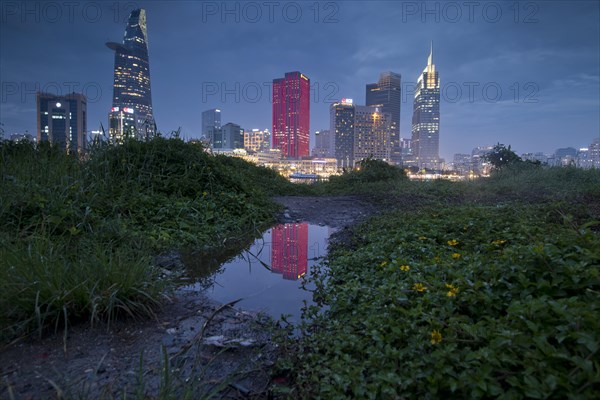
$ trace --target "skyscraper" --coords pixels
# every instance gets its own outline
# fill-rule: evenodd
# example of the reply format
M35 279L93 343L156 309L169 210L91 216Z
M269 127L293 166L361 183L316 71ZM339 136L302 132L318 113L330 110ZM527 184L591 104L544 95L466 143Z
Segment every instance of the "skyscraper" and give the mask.
M38 142L45 141L49 141L71 153L79 152L83 152L86 146L87 116L87 98L82 94L74 93L64 96L59 96L47 93L37 92L37 123L38 127L37 138Z
M412 124L412 145L415 164L420 168L440 169L439 150L440 98L440 84L438 74L433 63L433 49L431 49L427 65L418 79L414 98Z
M221 148L226 149L240 149L244 147L244 130L237 124L229 122L223 126L220 130L222 135L222 141Z
M284 78L273 79L272 118L273 148L280 149L283 157L288 158L295 158L308 157L310 152L309 146L310 104L310 79L298 71L286 73Z
M391 117L390 113L383 112L379 107L354 105L354 161L355 163L369 157L380 160L390 162L391 146Z
M109 134L112 140L120 141L128 135L142 139L155 135L156 129L152 106L148 49L148 41L145 9L136 9L131 12L126 26L123 43L110 42L105 45L115 51L114 77L113 92L113 102L109 118Z
M212 143L214 138L215 132L221 128L221 110L217 109L210 109L202 112L202 135Z
M330 130L333 134L334 152L334 156L337 160L338 169L354 167L354 120L355 110L352 99L347 99L343 98L340 102L332 104L330 110Z
M391 149L390 156L392 162L398 164L402 163L402 153L400 141L400 123L401 101L401 75L390 71L381 74L377 83L366 84L366 106L375 106L379 107L381 112L385 113L389 113L391 118L390 123L391 134L390 139L390 145Z

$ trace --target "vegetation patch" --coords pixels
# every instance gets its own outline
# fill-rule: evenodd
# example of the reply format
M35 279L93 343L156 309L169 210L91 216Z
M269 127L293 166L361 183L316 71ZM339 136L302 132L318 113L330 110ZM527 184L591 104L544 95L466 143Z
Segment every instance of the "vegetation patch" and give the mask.
M160 301L165 282L160 279L151 257L162 251L186 247L208 250L259 230L272 220L277 207L268 196L293 185L272 171L254 166L242 161L212 156L204 152L201 146L179 140L158 137L146 142L131 140L119 146L97 146L83 161L47 144L0 142L0 321L0 339L7 340L35 329L40 332L49 327L62 327L77 319L110 319L119 314L142 316L151 314Z
M489 181L437 187L433 193L457 194L461 201L445 202L444 196L432 197L426 206L392 211L355 228L353 241L334 246L327 262L312 278L317 286L314 295L317 305L308 308L304 316L303 337L279 366L293 378L292 394L300 398L593 398L600 387L599 339L600 325L600 242L597 203L578 203L578 199L593 196L600 182L598 171L543 169L521 170L510 185L505 175L496 175ZM523 183L536 175L547 178L533 187L557 188L531 202ZM491 205L494 192L502 185L512 190L511 195ZM564 179L566 174L577 182L548 182L549 178ZM411 185L414 195L423 190Z

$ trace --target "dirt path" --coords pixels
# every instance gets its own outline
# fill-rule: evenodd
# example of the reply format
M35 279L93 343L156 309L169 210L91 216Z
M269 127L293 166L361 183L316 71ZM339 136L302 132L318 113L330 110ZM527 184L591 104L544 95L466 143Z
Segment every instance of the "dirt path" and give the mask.
M285 209L280 221L284 222L300 220L329 226L342 229L360 221L372 215L378 211L378 207L363 197L355 196L314 196L310 197L290 196L284 197L276 197L274 200L283 205Z
M109 328L105 326L91 328L85 325L71 327L64 343L62 331L41 340L30 338L0 350L0 399L19 399L80 398L133 398L140 389L154 397L164 385L164 357L166 353L171 369L170 380L195 378L194 397L214 391L219 391L219 397L226 395L230 398L267 398L270 381L270 369L277 357L277 349L270 340L275 323L263 315L230 307L225 307L207 298L204 294L179 289L165 301L165 305L155 319L138 322L118 321ZM358 197L346 196L342 197L279 197L274 199L286 208L278 220L285 222L301 220L342 229L377 212L376 206Z

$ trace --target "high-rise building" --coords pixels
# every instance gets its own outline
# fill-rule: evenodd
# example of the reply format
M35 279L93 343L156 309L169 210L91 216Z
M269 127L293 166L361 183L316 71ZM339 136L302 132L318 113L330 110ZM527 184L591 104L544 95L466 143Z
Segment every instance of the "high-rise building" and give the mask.
M315 132L315 145L312 152L313 157L322 158L329 158L334 157L333 135L332 135L330 130L321 130Z
M380 107L354 105L352 99L343 99L339 102L332 104L330 110L330 129L333 133L334 153L339 169L353 168L355 163L365 158L370 157L390 162L392 129L391 114L382 111Z
M267 151L271 148L270 142L271 140L271 135L268 129L261 130L257 129L250 130L244 130L244 148L248 151L254 152Z
M110 42L105 45L115 52L113 95L113 102L109 118L109 135L111 140L120 141L127 137L135 137L141 140L152 136L157 132L153 114L151 94L150 75L148 52L148 41L146 19L146 13L144 9L136 9L130 13L122 43Z
M354 126L355 110L352 99L348 99L344 98L339 102L332 104L330 108L330 131L333 135L334 156L337 160L338 168L341 169L354 167Z
M71 153L81 152L85 151L86 146L87 116L87 98L82 94L74 93L64 96L58 96L53 94L37 92L37 123L38 127L37 138L38 142L45 141L49 141Z
M382 111L379 107L354 105L354 161L355 163L369 157L383 161L390 162L391 146L391 115Z
M298 71L286 73L284 78L273 79L272 118L273 148L280 149L284 158L293 158L297 159L310 156L309 142L310 138L309 130L310 126L310 79Z
M293 224L286 224L278 225L272 228L272 237L271 270L275 273L281 273L286 280L296 280L306 274L308 265L308 223L295 223Z
M440 169L439 148L440 101L440 87L439 76L433 63L433 50L431 46L431 51L429 56L427 65L418 79L414 98L412 124L412 147L415 164L420 168Z
M402 164L402 149L400 141L401 90L401 75L390 71L381 74L377 83L366 84L366 106L376 106L380 108L381 112L390 114L390 127L391 131L390 140L390 157L392 163L398 164Z
M217 109L210 109L202 112L202 136L208 140L212 145L214 138L214 136L217 131L221 129L221 110Z
M244 132L240 125L233 123L229 122L222 126L220 130L221 134L221 147L217 147L215 142L212 148L233 149L242 149L244 146Z

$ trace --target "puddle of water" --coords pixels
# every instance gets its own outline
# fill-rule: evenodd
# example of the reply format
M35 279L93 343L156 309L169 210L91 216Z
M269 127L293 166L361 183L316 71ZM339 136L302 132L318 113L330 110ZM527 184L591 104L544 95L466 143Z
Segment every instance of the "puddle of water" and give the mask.
M247 248L236 256L231 258L231 252L220 255L199 255L194 259L187 258L194 266L190 272L197 282L181 289L185 290L204 290L209 297L223 304L243 297L238 305L244 309L264 312L277 319L284 315L289 315L288 321L296 323L300 321L301 310L306 300L307 304L312 304L312 293L301 288L303 275L310 274L311 269L327 252L327 242L330 234L334 232L333 228L304 223L279 224L266 231ZM217 260L219 256L228 261L220 265ZM307 284L306 289L313 289Z

